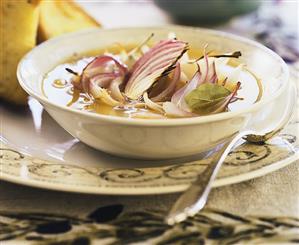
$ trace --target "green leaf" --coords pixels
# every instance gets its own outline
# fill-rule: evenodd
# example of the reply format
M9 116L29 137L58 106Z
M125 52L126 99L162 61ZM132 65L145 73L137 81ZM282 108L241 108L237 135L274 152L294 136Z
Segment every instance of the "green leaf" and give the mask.
M231 93L232 92L223 86L217 84L205 83L204 83L192 91L185 97L185 101L192 111L205 114L215 109L215 106L218 105L222 104L221 102L225 100Z

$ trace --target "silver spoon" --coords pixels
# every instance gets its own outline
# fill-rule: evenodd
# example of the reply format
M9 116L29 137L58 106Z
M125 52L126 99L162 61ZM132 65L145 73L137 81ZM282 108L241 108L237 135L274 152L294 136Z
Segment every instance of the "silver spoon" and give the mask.
M296 99L296 89L293 83L293 88L291 88L292 95L290 96L290 100L286 109L283 118L275 128L262 130L263 131L249 130L243 130L233 135L231 140L224 144L220 150L216 153L211 162L205 170L197 176L197 178L185 192L180 196L171 209L166 219L166 223L170 225L184 221L188 217L194 216L197 213L204 207L207 201L209 194L211 190L211 184L215 179L225 159L229 153L233 148L238 141L243 138L248 142L260 144L266 141L281 131L288 122L292 115L294 110Z

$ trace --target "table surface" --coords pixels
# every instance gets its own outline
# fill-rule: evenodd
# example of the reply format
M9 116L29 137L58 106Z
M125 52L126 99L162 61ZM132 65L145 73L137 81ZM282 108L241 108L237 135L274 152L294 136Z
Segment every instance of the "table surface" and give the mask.
M13 184L2 181L0 187L0 239L7 240L5 244L24 244L24 240L18 240L18 232L25 231L27 243L48 244L54 244L58 241L71 242L75 244L87 244L91 241L101 244L108 243L118 236L118 244L133 242L143 242L150 238L158 244L167 244L175 241L179 244L192 238L189 244L199 244L200 235L194 238L195 231L185 228L184 233L181 234L176 230L175 234L180 234L173 241L168 238L159 239L162 232L163 216L178 197L178 194L142 196L100 196L65 193L32 188ZM297 229L295 233L290 232L290 239L299 242L298 231L299 221L294 219L299 217L299 161L265 176L248 181L219 188L213 189L209 198L206 211L214 213L220 210L252 220L251 215L263 217L267 216L276 217L292 224L283 228ZM171 19L149 1L133 1L129 3L122 1L100 1L101 4L90 1L83 2L79 2L97 19L106 27L157 25L171 23ZM155 220L155 226L152 222L150 227L155 227L152 233L142 233L138 226L147 227L144 222L139 221L128 230L111 234L106 233L100 237L94 233L105 228L98 228L89 231L91 224L108 223L120 231L122 226L118 218L119 214L131 213L135 218L138 212L142 212L148 220ZM85 232L78 233L74 232L70 235L65 235L66 224L62 222L67 220L68 224L79 225L74 220L75 218L82 219L79 223L84 227ZM232 20L229 24L216 28L237 31L236 24L247 20L245 19ZM49 223L49 219L56 222L49 231L44 223ZM38 218L32 219L32 212L44 214ZM35 227L33 236L30 230L23 227ZM154 218L154 211L160 214L159 218ZM129 225L131 221L128 217L125 223ZM97 216L101 210L102 220ZM123 232L128 232L132 235L125 236ZM281 237L273 240L279 243L280 238L284 241ZM288 215L293 219L286 221ZM247 223L236 218L235 221ZM88 216L89 221L82 221ZM139 17L136 22L136 12ZM115 18L115 16L122 16L122 18ZM45 214L52 214L50 218ZM133 239L134 235L140 239ZM111 209L115 210L109 215ZM210 243L217 241L212 239ZM211 239L211 229L209 234Z

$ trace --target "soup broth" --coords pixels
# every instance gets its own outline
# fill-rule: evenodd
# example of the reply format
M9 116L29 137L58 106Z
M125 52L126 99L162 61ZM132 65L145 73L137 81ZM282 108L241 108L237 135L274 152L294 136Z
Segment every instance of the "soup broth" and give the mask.
M135 98L135 92L141 87L137 83L133 89L127 89L128 85L131 81L129 76L134 76L134 73L138 68L135 63L139 61L154 49L149 46L142 46L136 55L133 62L127 58L138 45L127 45L125 48L120 45L114 45L106 49L92 51L87 54L81 55L75 54L72 58L57 66L47 74L42 83L42 92L50 101L76 109L107 115L134 118L149 118L160 119L195 116L202 116L220 112L217 107L223 106L219 103L225 103L226 98L216 94L218 98L206 97L204 88L209 89L206 94L213 97L215 93L210 88L216 88L224 92L228 91L226 96L232 96L228 93L235 93L222 111L233 110L237 110L248 106L259 100L262 94L262 88L260 80L251 72L240 64L239 60L233 57L227 57L213 58L218 53L214 52L209 53L207 57L207 66L209 70L209 61L213 59L215 71L217 76L216 80L210 84L204 82L206 87L200 86L195 87L177 102L176 98L180 91L186 90L187 86L191 87L191 83L196 77L196 73L201 71L201 79L204 73L205 58L194 61L204 55L204 50L195 49L191 47L180 58L180 68L178 80L174 87L172 83L178 68L176 67L169 70L165 69L152 85ZM90 77L90 81L81 75L88 70L87 66L96 60L96 57L104 57L105 55L115 57L116 61L112 62L107 62L107 67L102 66L90 69L91 73L96 72L95 78L100 77L110 72L110 64L114 65L118 62L124 65L126 72L121 78L117 77L113 80L120 79L117 85L118 96L113 95L112 80L106 83L107 79L97 80ZM165 91L166 96L159 100L152 101L155 97L159 97ZM97 98L95 94L98 88L102 94L108 92ZM88 88L84 90L84 83L81 84L84 79L87 80ZM240 86L235 94L236 83L240 81ZM89 87L94 80L96 81L96 87ZM172 92L167 94L167 89L172 85ZM116 67L113 71L120 72L122 68ZM153 63L149 62L145 68L149 67ZM207 109L202 107L206 105L210 108ZM141 83L147 79L140 79ZM105 84L102 88L99 84ZM167 112L171 109L171 113ZM75 84L79 81L80 84ZM139 79L137 75L136 80Z

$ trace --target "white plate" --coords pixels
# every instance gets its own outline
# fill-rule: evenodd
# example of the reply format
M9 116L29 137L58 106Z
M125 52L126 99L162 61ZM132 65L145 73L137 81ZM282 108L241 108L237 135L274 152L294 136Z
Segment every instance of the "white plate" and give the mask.
M1 161L0 175L2 180L35 187L64 191L84 193L121 195L159 194L182 191L188 186L198 173L203 170L210 160L209 154L203 155L171 160L151 161L133 160L116 157L94 150L75 139L66 132L47 114L36 100L30 98L28 110L11 108L6 105L1 105L2 128L0 157ZM282 133L267 144L261 145L243 144L230 154L221 170L217 180L213 183L214 187L235 183L261 176L285 166L295 161L299 155L299 145L297 140L299 117L297 110L294 118ZM294 74L291 78L296 81Z

